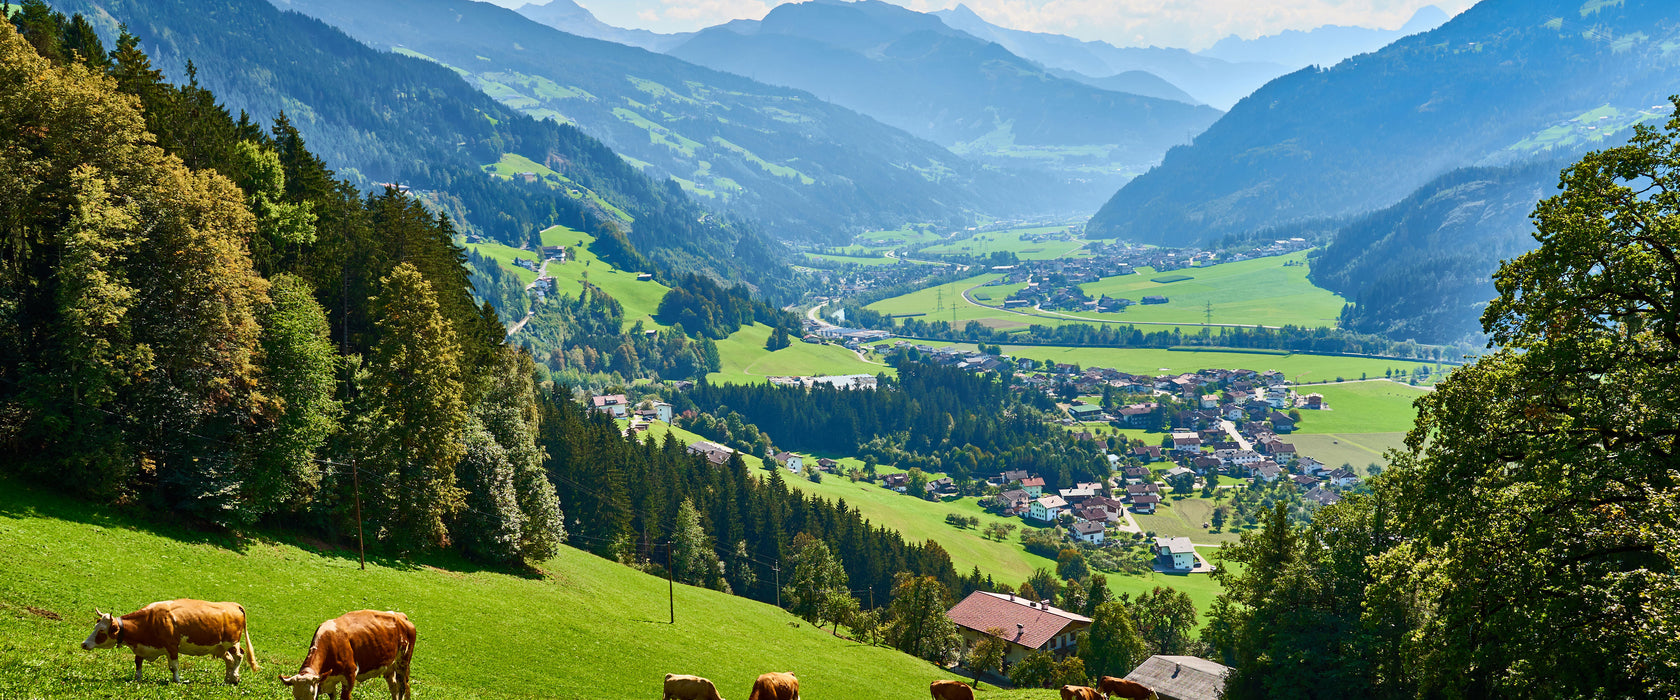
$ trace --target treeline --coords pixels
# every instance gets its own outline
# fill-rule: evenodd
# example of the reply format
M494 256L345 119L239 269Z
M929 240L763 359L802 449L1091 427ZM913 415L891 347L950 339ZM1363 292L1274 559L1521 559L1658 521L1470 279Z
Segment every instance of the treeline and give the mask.
M1050 488L1104 477L1108 466L1093 444L1081 443L1046 421L1044 412L1030 404L998 377L920 363L900 363L897 378L878 377L878 390L844 390L821 384L810 388L769 385L703 384L668 399L680 410L691 409L720 416L736 412L782 449L853 454L906 469L914 467L926 472L944 472L956 479L982 478L1010 469L1025 469L1042 475Z
M933 578L950 591L963 589L947 553L935 541L906 542L898 532L871 524L843 501L831 502L788 489L778 469L756 478L738 454L721 467L688 452L684 444L669 434L664 440L624 438L617 423L601 413L588 411L563 393L543 400L540 444L549 456L548 466L568 518L572 543L604 557L663 571L666 542L682 542L687 559L672 559L680 580L768 602L777 600L773 567L792 560L794 538L804 535L824 543L838 558L853 589L875 588L881 604L887 600L897 573Z
M690 339L680 324L649 335L640 320L625 330L623 308L619 302L597 286L585 281L578 295L561 295L536 303L536 313L514 339L528 349L551 371L590 374L616 373L624 381L641 378L694 379L721 369L721 359L715 343L709 338Z
M1158 331L1132 325L1070 323L1058 326L1034 324L1023 330L1001 331L971 320L959 330L951 322L914 317L895 320L878 312L858 306L848 305L845 310L848 323L857 327L888 330L910 337L962 342L1129 348L1165 348L1187 346L1205 346L1336 354L1373 355L1431 360L1461 361L1466 349L1423 345L1409 341L1397 341L1379 336L1354 333L1327 327L1310 328L1290 325L1277 328L1253 327L1209 328L1197 333L1185 333L1178 325Z
M656 317L663 324L681 326L687 330L709 338L722 340L742 327L756 322L795 333L800 331L801 325L797 315L771 307L762 300L754 298L750 289L743 285L725 286L707 276L688 274L678 279L660 301Z
M561 516L536 443L533 367L527 355L500 347L503 330L494 309L475 304L452 222L391 189L366 198L323 166L284 116L265 131L243 116L236 121L196 84L169 86L126 32L109 53L82 17L69 18L27 1L0 33L0 129L0 269L0 461L9 472L82 494L200 523L227 526L280 521L330 535L355 531L352 484L359 482L366 531L378 547L405 553L451 546L482 559L506 562L550 557L563 536Z
M494 259L480 254L474 249L467 249L467 253L471 287L476 298L491 306L501 319L516 319L524 317L530 308L531 300L522 283L516 275L504 268Z

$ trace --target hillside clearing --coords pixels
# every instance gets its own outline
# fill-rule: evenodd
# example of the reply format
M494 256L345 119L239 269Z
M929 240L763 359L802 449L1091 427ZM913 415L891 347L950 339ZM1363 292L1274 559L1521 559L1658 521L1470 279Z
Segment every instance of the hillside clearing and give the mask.
M764 348L772 330L761 322L742 328L717 344L722 367L719 371L707 375L707 380L714 383L744 383L759 382L770 376L806 376L897 373L892 367L864 362L852 351L837 345L803 343L797 340L788 347L772 352Z

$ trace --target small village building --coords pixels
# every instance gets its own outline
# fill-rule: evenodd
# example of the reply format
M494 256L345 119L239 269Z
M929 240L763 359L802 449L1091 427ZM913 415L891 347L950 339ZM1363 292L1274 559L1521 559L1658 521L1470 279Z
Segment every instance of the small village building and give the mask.
M1066 501L1059 496L1052 495L1041 497L1033 501L1029 507L1028 518L1047 523L1054 522L1062 512L1067 511L1069 506Z
M1040 477L1032 477L1021 480L1021 488L1034 498L1037 498L1043 495L1044 480Z
M991 630L1001 630L1008 645L1003 664L1003 672L1033 652L1044 651L1060 656L1072 654L1076 650L1078 634L1090 626L1090 618L1057 608L1048 604L1011 595L976 591L948 611L947 615L957 626L968 646L981 639Z
M619 394L615 395L599 395L591 397L591 409L611 414L616 418L624 418L628 417L629 406L625 395Z
M711 464L720 466L728 463L735 450L725 446L707 441L698 441L687 446L687 452L704 457Z
M1186 571L1194 569L1196 565L1196 554L1190 539L1186 537L1175 537L1171 538L1157 537L1155 545L1156 554L1162 564L1168 568Z
M1149 658L1125 676L1125 680L1132 681L1148 687L1162 700L1218 700L1222 695L1226 677L1230 671L1228 667L1199 657L1157 655Z
M803 465L803 459L801 456L784 451L773 455L772 458L793 473L797 474L801 472Z
M1069 532L1075 539L1092 544L1101 544L1104 540L1105 528L1104 521L1081 520L1073 524Z
M1132 510L1137 513L1144 514L1153 514L1161 500L1159 495L1141 495L1135 496L1130 499Z
M1104 420L1104 412L1100 405L1085 404L1087 405L1071 406L1066 410L1075 420L1083 422Z
M1327 506L1335 504L1341 500L1341 496L1320 486L1316 486L1302 496L1303 500L1315 503L1321 506Z

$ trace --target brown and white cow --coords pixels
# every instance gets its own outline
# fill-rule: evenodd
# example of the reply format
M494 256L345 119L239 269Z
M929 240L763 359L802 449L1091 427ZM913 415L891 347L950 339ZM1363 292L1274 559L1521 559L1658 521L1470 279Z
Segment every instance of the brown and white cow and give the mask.
M1103 696L1095 689L1085 686L1065 685L1060 688L1061 700L1104 700Z
M1109 698L1122 698L1128 700L1148 700L1157 697L1154 691L1143 684L1111 676L1104 676L1099 679L1098 689Z
M341 700L350 700L356 682L380 676L386 680L393 700L407 700L411 697L410 668L416 637L416 628L404 614L397 612L362 610L348 613L323 623L317 628L308 652L297 674L280 677L281 682L292 688L294 700L314 700L324 692L329 699L342 683Z
M243 658L255 672L259 670L249 636L244 608L236 603L179 599L152 603L137 611L117 617L95 610L98 616L93 631L81 645L84 650L105 649L128 645L135 653L135 681L139 682L144 661L167 655L173 683L181 683L179 655L220 657L227 665L225 680L229 685L239 683L239 664ZM244 648L239 645L243 636Z
M791 673L766 673L759 676L755 681L748 700L799 700L798 679Z
M962 681L952 680L935 680L930 685L930 693L933 700L974 700L975 696L972 687Z
M665 675L663 700L722 700L713 683L708 679L698 676L669 673Z

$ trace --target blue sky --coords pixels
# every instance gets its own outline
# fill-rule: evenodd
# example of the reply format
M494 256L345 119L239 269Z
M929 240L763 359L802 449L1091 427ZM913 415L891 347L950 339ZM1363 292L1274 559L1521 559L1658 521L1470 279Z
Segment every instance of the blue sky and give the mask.
M1473 4L1475 0L964 0L973 11L994 24L1020 29L1070 35L1089 40L1101 39L1120 46L1159 45L1199 50L1232 33L1247 38L1294 29L1308 29L1327 24L1388 28L1399 28L1418 8L1431 3L1454 15ZM667 32L690 31L738 18L759 19L779 2L775 0L576 0L608 24ZM887 0L922 12L954 7L958 0ZM528 0L489 0L513 8Z

